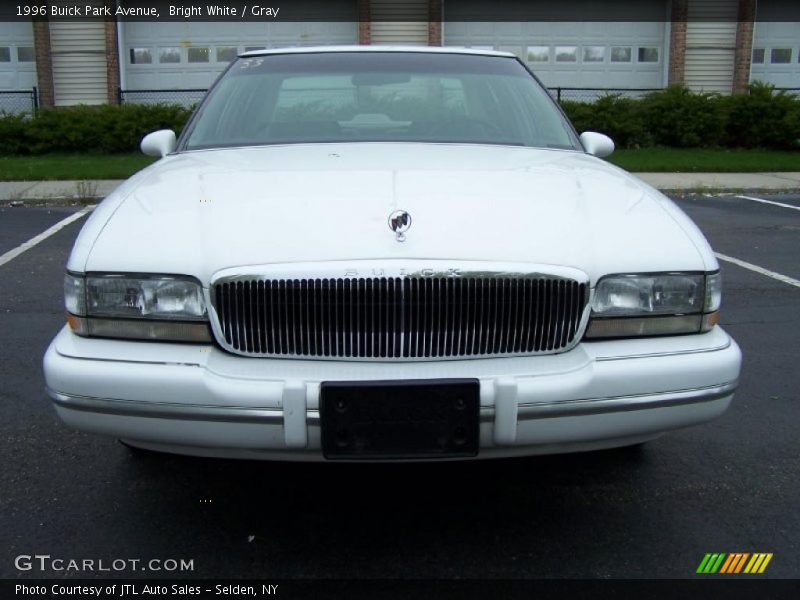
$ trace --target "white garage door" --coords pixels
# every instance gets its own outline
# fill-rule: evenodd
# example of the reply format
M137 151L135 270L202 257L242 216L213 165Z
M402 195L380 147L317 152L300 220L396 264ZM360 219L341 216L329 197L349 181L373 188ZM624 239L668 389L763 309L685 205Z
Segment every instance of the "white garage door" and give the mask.
M795 14L786 14L786 2L771 0L760 0L758 4L757 21L755 25L751 74L751 81L762 81L778 87L793 88L800 88L800 6L794 5Z
M30 89L37 85L37 81L33 37L33 30L31 21L11 21L7 22L0 22L0 90L17 90Z
M666 0L620 0L604 11L604 20L587 21L523 22L444 22L443 27L443 38L446 45L502 50L511 52L523 59L548 87L617 88L660 88L665 84L668 52L668 24L665 20L667 8ZM614 21L614 10L624 19L631 14L642 15L642 20L634 22ZM635 4L635 12L628 12L627 8L633 8ZM445 1L444 10L447 19L447 5ZM576 9L576 17L582 13Z
M356 44L358 39L357 22L278 22L274 23L252 22L239 23L235 22L122 22L122 37L124 74L123 85L124 89L185 89L209 87L220 73L239 52L256 49L297 46L334 45Z

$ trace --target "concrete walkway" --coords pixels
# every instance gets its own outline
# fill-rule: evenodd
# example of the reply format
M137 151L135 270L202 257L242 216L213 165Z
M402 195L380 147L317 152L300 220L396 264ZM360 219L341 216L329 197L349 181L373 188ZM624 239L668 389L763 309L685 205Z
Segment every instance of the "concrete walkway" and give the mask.
M800 172L778 173L634 173L639 177L654 187L661 190L684 191L705 189L719 191L760 190L779 191L800 191Z
M784 173L635 173L639 177L656 188L666 191L733 191L756 190L779 192L800 191L800 172ZM123 181L117 180L91 180L83 181L4 182L0 182L0 202L16 205L31 201L76 202L81 200L103 198L112 192Z

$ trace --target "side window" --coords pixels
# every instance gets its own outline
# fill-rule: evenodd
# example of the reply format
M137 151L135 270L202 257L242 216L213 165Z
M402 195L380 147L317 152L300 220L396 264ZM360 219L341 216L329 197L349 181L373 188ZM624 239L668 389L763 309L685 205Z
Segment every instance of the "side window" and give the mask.
M655 63L659 62L659 49L656 47L638 47L638 63Z
M528 46L527 51L526 57L528 62L537 62L541 63L545 62L549 62L550 50L548 46Z
M188 63L208 63L210 60L210 49L207 47L189 47L188 50Z
M577 47L573 46L556 46L555 51L555 58L556 62L577 62Z
M616 46L611 48L610 59L612 63L628 63L632 62L632 51L631 47L624 47Z
M35 52L33 46L18 46L17 49L17 58L18 62L35 62Z
M230 62L236 58L237 54L237 47L216 47L216 62Z
M181 59L181 53L179 47L164 47L158 49L159 55L159 63L180 63Z
M773 64L786 64L791 63L792 53L792 48L772 48L770 56L770 62Z
M153 62L152 57L151 50L148 48L130 48L130 64L149 64Z

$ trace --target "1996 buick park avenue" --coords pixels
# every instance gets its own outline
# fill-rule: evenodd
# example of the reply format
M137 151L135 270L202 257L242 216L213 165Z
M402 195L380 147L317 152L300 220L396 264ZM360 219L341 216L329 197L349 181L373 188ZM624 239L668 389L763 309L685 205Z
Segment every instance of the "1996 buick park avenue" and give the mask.
M61 419L70 427L117 438L132 448L203 456L311 460L397 460L483 458L578 451L639 444L668 431L716 419L730 406L740 371L740 349L718 324L722 285L717 260L700 231L671 201L636 178L600 159L615 149L608 137L588 131L579 136L543 87L517 58L507 53L459 49L342 47L269 50L247 53L235 60L208 93L177 140L173 131L156 131L142 139L142 151L162 158L130 179L99 205L81 231L70 256L65 277L66 324L43 357L47 390Z

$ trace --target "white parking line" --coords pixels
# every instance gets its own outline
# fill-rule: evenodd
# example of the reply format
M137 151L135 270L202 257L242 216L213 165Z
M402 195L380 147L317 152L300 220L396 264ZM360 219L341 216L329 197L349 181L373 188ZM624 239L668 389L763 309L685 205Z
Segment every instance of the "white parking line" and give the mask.
M779 202L764 199L748 196L741 195L737 195L736 198L744 199L752 201L781 207L800 211L800 206L796 206Z
M785 275L772 271L742 260L719 253L715 253L716 257L721 260L731 263L746 269L760 274L795 287L800 288L800 280L795 279Z
M95 208L95 206L88 206L78 212L73 214L52 226L43 232L34 237L13 249L0 256L0 266L4 265L25 252L56 233L68 225L84 216Z

